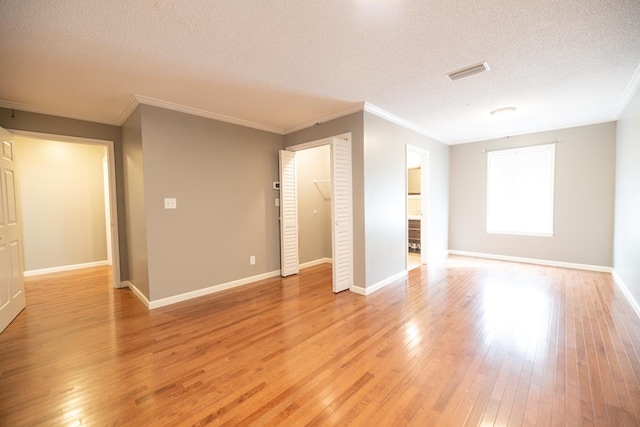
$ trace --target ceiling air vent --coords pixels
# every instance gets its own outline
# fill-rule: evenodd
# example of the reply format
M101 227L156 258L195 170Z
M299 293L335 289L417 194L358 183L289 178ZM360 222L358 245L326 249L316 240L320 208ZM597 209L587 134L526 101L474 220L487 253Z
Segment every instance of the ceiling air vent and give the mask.
M486 62L482 62L482 63L471 66L449 73L448 75L451 80L456 80L470 76L476 74L489 70L489 66Z

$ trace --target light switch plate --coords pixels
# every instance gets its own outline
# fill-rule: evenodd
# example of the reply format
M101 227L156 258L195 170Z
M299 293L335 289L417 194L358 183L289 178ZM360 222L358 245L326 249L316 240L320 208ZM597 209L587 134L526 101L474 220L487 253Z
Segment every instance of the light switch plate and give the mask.
M177 209L177 199L175 198L165 198L164 201L164 208L167 209Z

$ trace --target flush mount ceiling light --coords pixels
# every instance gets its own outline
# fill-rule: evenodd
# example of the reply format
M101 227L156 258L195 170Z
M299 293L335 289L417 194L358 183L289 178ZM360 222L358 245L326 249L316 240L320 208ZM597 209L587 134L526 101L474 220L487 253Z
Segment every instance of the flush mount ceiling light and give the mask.
M470 66L450 73L448 75L451 80L456 80L464 78L469 76L487 71L490 69L486 62L482 62L482 63Z
M500 108L492 111L489 113L493 116L504 116L509 115L515 112L516 108L514 107L503 107L505 108Z

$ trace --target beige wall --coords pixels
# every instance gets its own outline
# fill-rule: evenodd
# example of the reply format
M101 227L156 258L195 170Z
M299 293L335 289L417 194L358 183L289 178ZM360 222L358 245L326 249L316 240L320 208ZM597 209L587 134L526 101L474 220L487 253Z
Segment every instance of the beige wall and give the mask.
M103 160L107 154L105 146L72 143L16 137L16 155L21 195L24 239L25 270L29 271L103 261L107 261Z
M145 199L144 167L140 107L139 106L125 122L122 127L125 214L123 220L126 226L127 236L127 263L129 267L128 279L146 298L150 300L149 285Z
M118 217L124 217L124 196L122 158L121 131L120 127L84 121L15 110L0 108L0 127L11 130L18 130L84 138L99 139L114 142L116 185ZM126 228L124 222L119 222L119 231L120 271L122 280L127 279L128 269L126 251Z
M445 256L447 249L448 217L449 146L412 131L369 113L364 114L365 142L365 202L367 286L372 286L406 269L407 236L406 203L407 188L406 183L406 145L415 146L429 151L429 173L428 186L429 202L426 213L429 219L428 223L426 248L430 262L436 262Z
M298 223L299 231L299 263L304 263L332 257L331 204L331 200L324 197L315 183L316 180L331 180L330 145L326 145L296 152L297 178ZM330 186L325 187L330 190Z
M613 266L616 272L620 277L634 298L636 303L640 305L640 90L632 100L620 118L617 124L616 189L615 214L614 252Z
M407 170L408 194L421 194L421 168L416 168Z
M231 124L143 105L141 109L142 139L144 166L144 194L145 200L150 301L156 300L273 271L279 270L279 209L274 205L279 193L272 188L272 183L278 180L278 151L283 148L283 136ZM177 210L166 210L162 206L165 197L177 198ZM249 265L250 256L256 256L256 265Z
M352 133L352 177L353 205L354 285L360 287L366 287L365 268L365 235L364 212L364 156L363 152L364 146L364 135L363 112L358 112L285 135L284 140L287 147L347 133Z
M449 249L456 250L600 266L612 266L612 245L615 163L615 122L596 125L544 132L474 143L451 146L451 182L450 232ZM486 234L486 155L485 150L523 146L548 142L562 140L556 147L554 206L554 237L542 237Z

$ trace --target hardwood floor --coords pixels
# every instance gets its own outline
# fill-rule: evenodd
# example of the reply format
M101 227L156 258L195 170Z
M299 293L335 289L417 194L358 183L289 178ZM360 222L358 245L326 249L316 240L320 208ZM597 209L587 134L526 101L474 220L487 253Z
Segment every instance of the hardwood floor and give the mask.
M408 277L366 297L347 292L332 294L330 266L311 267L295 277L272 279L149 312L129 290L110 289L107 268L27 279L27 308L0 336L0 425L352 425L594 425L625 426L640 425L640 322L608 274L457 257L438 267L423 266L411 271Z

